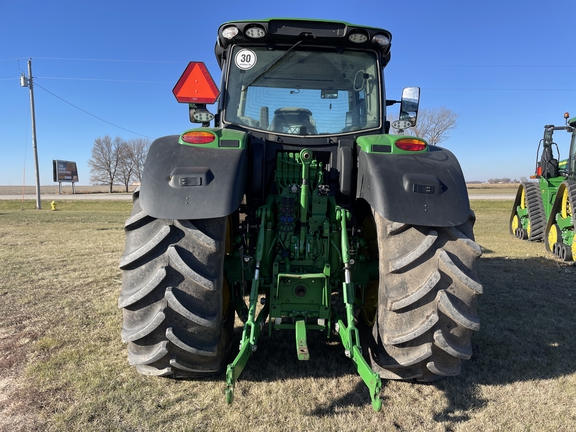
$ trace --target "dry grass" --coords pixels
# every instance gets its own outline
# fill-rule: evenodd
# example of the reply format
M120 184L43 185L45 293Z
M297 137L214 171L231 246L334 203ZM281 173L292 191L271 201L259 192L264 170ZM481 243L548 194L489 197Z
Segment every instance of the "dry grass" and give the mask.
M466 185L470 193L508 193L510 190L515 192L518 188L518 184L499 184L477 183L471 183ZM28 195L34 195L36 192L35 186L0 186L0 195L15 195L19 196L23 194ZM108 193L110 188L106 185L83 185L81 186L75 185L75 193L80 194ZM50 185L41 185L40 189L42 194L58 194L59 190L58 185L52 184ZM63 194L68 195L72 193L72 186L68 183L62 183L62 190ZM113 193L125 193L124 186L117 185L113 186ZM133 192L134 186L130 186L129 190Z
M261 430L352 430L429 431L530 430L570 431L576 423L576 348L573 340L576 333L576 267L553 261L542 245L514 240L507 232L509 201L474 201L477 239L485 250L480 269L485 288L480 307L482 329L473 339L474 357L464 364L461 376L430 385L386 381L382 390L383 410L379 414L372 411L367 391L338 344L310 335L311 361L297 362L292 334L284 338L263 336L237 387L235 402L231 407L224 402L224 376L196 381L179 381L139 376L126 362L125 347L120 343L121 314L115 305L120 288L119 260L125 238L121 227L130 210L129 202L72 202L58 212L27 210L0 201L0 424L1 431L64 430L68 431Z
M490 184L484 183L478 184L472 183L474 184L467 184L468 193L472 195L491 194L514 194L517 192L519 184L509 183L511 184Z
M14 195L18 196L25 195L36 195L36 190L35 186L0 186L0 195ZM81 186L75 185L74 192L78 194L109 193L109 186L105 185L85 185ZM59 194L59 185L41 185L40 188L41 194ZM72 187L70 183L62 183L62 192L64 195L68 195L72 194ZM115 185L113 188L113 193L125 193L125 186ZM128 190L133 191L134 187L131 186Z

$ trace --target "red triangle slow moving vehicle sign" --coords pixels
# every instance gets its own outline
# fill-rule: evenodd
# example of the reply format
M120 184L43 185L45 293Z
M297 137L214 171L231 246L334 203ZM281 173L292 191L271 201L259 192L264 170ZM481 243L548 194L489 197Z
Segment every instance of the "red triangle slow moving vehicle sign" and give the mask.
M209 72L206 66L203 62L190 62L175 86L172 91L179 103L191 103L210 104L215 103L219 96L220 92Z

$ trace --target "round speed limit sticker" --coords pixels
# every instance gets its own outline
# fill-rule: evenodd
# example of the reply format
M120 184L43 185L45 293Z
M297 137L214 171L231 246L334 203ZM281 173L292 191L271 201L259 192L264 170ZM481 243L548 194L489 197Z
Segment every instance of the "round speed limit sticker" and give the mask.
M238 68L244 70L248 70L252 68L256 63L257 57L254 51L247 49L242 49L237 52L235 59L235 63Z

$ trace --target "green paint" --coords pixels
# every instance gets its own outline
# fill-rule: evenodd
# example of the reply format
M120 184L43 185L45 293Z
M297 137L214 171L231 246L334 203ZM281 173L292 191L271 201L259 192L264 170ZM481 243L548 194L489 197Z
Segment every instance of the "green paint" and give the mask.
M308 360L310 356L307 340L307 331L322 331L330 338L331 323L337 318L333 306L334 293L338 293L344 304L345 318L338 321L338 332L347 356L353 361L360 376L369 389L374 409L381 409L380 395L381 381L362 356L359 333L355 323L354 308L362 303L369 274L378 274L376 263L370 264L365 256L361 257L359 251L365 240L349 234L351 214L348 210L335 205L335 199L326 193L322 165L308 148L297 152L278 153L275 177L277 194L269 194L266 204L260 207L256 213L260 219L257 238L236 238L233 250L241 249L244 242L255 243L255 255L250 257L238 252L227 257L225 275L230 287L251 282L249 305L238 300L239 313L247 314L238 355L227 368L226 379L227 383L226 400L232 403L235 384L255 348L264 324L268 319L268 333L275 336L278 331L288 330L294 334L298 360ZM264 306L257 315L259 296L263 299ZM357 261L360 269L354 272Z

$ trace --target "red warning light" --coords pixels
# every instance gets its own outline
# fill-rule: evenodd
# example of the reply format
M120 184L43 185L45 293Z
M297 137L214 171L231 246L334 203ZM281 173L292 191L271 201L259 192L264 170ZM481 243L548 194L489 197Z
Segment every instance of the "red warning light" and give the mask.
M215 103L218 98L220 93L206 66L203 62L190 62L175 86L172 91L179 103L191 103L210 104Z
M407 151L421 151L427 148L427 144L423 141L416 139L403 138L396 141L395 144L397 148Z

